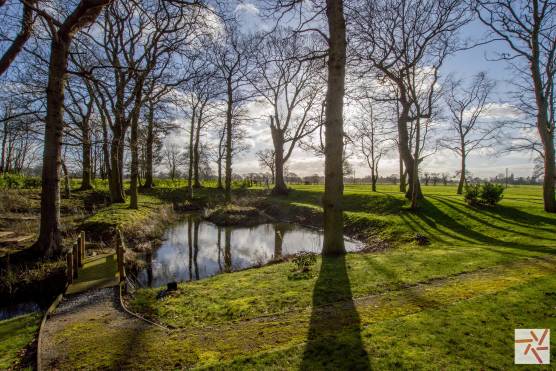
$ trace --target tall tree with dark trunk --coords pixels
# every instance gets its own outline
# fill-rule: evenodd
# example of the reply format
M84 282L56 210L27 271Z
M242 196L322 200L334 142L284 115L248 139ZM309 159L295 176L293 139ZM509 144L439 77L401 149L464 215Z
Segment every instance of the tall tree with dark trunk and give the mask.
M519 90L518 97L522 111L533 119L540 139L542 150L540 154L544 161L543 200L545 212L556 212L555 184L556 180L555 142L556 130L555 124L556 96L554 89L556 73L556 28L554 22L556 15L556 4L551 0L475 0L474 8L480 20L500 39L508 46L510 53L501 53L500 58L508 61L524 79L527 83L518 85ZM528 149L535 149L535 143ZM534 104L529 103L534 100Z
M343 119L343 112L345 88L346 50L347 45L346 38L346 25L342 0L326 0L326 13L329 31L328 42L328 71L325 116L325 188L323 197L324 221L324 234L322 254L327 256L345 254L343 231L343 208L342 204L343 192L343 140L344 136Z
M64 125L63 115L64 93L67 76L68 57L71 43L76 33L96 19L103 7L109 4L112 0L82 0L64 21L58 21L53 17L46 18L52 33L52 37L47 92L47 113L45 123L44 152L43 157L40 230L38 239L33 248L41 255L46 257L58 255L62 252L62 242L60 230L60 182L61 148Z
M467 172L466 160L470 153L476 150L492 146L495 135L496 125L493 123L481 122L480 119L488 105L488 99L495 84L483 73L478 73L469 84L465 85L462 80L451 80L447 82L444 96L450 117L449 126L449 135L440 140L440 145L445 148L454 152L459 156L461 161L460 176L457 190L457 194L462 194Z

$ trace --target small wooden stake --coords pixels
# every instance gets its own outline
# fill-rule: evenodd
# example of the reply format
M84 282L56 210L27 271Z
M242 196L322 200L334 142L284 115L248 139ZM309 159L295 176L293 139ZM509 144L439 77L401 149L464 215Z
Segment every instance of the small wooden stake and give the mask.
M124 258L124 244L122 232L118 230L117 241L117 256L118 270L120 278L120 282L125 280Z
M76 244L77 246L78 265L81 269L83 267L81 245L81 237L78 237Z
M73 246L72 254L73 256L73 276L74 278L78 278L78 276L79 260L78 262L79 257L77 244L76 242Z
M85 241L86 243L85 236L85 232L83 231L82 230L80 234L81 246L81 250L82 260L84 260L86 256L86 246Z
M67 277L68 283L72 283L73 281L73 255L71 251L66 255L67 273Z

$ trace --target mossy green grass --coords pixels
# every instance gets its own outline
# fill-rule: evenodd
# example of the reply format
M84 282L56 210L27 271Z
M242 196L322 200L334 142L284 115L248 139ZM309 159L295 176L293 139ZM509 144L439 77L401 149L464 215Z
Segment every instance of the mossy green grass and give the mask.
M8 369L14 366L21 358L21 351L34 339L37 334L39 325L42 318L42 313L32 313L0 321L0 370Z

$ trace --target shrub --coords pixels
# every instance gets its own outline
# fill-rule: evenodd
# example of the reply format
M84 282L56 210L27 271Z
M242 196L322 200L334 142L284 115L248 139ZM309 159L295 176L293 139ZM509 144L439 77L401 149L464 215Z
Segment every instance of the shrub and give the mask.
M482 202L489 205L494 205L501 201L503 197L504 187L500 184L489 183L487 182L481 187L481 191L480 196Z
M23 187L27 189L36 188L42 187L41 186L41 178L37 177L25 177L23 183Z
M469 184L465 185L464 197L465 201L469 204L477 204L479 199L480 189L480 185L478 184Z
M0 188L11 189L17 189L22 188L22 187L24 183L24 177L20 175L12 174L4 174L4 175L0 177Z
M294 255L292 261L296 267L296 270L300 272L306 272L310 270L311 266L312 266L317 263L316 262L316 254L311 252L303 252L303 251Z
M465 200L468 204L474 205L495 205L502 200L503 196L504 187L501 185L487 182L482 185L474 184L476 185L466 185L465 190L464 196Z

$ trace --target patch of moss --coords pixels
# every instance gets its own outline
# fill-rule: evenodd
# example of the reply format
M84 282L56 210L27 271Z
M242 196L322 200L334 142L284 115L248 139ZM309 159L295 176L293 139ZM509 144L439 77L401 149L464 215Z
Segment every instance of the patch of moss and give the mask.
M0 369L9 369L20 362L25 348L33 341L37 333L40 322L42 317L40 313L31 313L6 320L0 321Z

